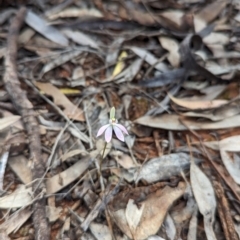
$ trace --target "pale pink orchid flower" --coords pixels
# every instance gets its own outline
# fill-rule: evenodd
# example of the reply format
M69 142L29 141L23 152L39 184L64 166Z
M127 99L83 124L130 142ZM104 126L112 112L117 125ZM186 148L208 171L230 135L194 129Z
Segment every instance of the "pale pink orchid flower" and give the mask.
M115 109L113 106L110 112L110 115L109 124L107 124L101 127L98 132L97 134L97 138L105 132L105 140L108 144L111 141L112 137L113 130L116 136L119 140L124 142L124 132L127 136L128 134L128 132L126 128L122 125L117 123L118 122L115 118Z

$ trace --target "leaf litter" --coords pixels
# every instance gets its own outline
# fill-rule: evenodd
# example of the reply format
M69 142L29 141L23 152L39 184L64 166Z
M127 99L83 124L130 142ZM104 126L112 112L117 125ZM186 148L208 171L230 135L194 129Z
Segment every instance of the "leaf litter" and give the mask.
M234 239L239 225L237 219L239 204L232 199L239 198L239 158L240 115L239 100L239 7L235 1L220 0L214 1L185 0L181 1L94 1L90 4L86 1L44 1L45 9L40 7L42 0L27 6L27 13L18 37L17 75L21 78L21 86L34 108L35 114L38 118L41 136L42 163L46 172L39 181L46 183L46 190L40 194L46 201L46 209L52 239L106 239ZM16 114L15 103L11 101L11 93L1 95L0 114L1 145L0 174L0 207L3 218L0 227L3 238L21 239L26 231L29 240L33 238L31 205L38 200L33 198L32 170L34 166L28 147L29 141L22 124L25 120ZM116 118L130 133L123 143L113 139L103 152L105 142L95 137L100 126L108 123L108 113L113 105L116 109ZM2 34L1 59L8 53L6 35L12 19L18 11L18 6L5 3L1 11ZM196 147L191 157L188 140ZM1 74L5 71L3 62ZM224 189L224 193L219 193L219 189Z

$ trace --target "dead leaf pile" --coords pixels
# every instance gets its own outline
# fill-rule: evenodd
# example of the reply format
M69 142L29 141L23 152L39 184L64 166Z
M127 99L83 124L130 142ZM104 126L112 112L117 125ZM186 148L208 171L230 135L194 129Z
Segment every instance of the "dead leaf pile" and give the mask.
M14 74L20 79L22 95L27 97L30 107L38 121L36 129L30 129L34 134L38 128L41 139L39 150L45 172L39 181L39 186L46 186L36 197L35 180L32 170L39 168L34 163L34 157L27 147L34 139L25 132L25 119L19 116L11 94L2 82L0 90L0 209L1 216L0 235L7 239L34 239L33 218L32 204L44 200L46 217L49 224L49 236L53 239L94 239L119 240L202 239L237 240L240 235L239 213L240 187L240 100L239 96L240 44L240 9L238 1L219 0L213 1L188 0L144 1L133 0L125 1L106 1L40 0L38 1L5 1L0 11L1 35L0 57L2 76L5 72L5 60L9 53L7 42L16 33L9 30L10 23L22 4L27 8L24 22L16 39L18 46ZM110 143L105 145L104 138L96 138L99 127L109 123L109 111L113 105L116 109L116 119L130 132L123 143L114 136Z

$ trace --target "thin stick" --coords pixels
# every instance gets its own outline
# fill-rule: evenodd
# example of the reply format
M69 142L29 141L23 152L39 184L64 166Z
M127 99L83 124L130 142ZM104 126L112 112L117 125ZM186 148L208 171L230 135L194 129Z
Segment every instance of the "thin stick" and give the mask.
M34 197L40 197L44 192L45 186L44 182L38 187L38 179L41 179L44 173L45 169L45 165L42 159L41 152L41 143L39 131L39 127L33 107L31 103L28 99L25 92L21 89L20 84L17 73L17 67L16 63L17 55L17 42L20 29L24 21L24 18L26 14L26 8L22 7L17 13L10 26L7 41L7 52L5 58L5 68L4 81L5 87L17 112L22 116L22 120L28 136L29 142L30 158L33 164L32 171L33 180L37 180L33 182ZM32 209L33 209L33 221L35 232L35 240L50 240L50 233L45 209L46 203L44 198L39 198L38 200L34 201Z

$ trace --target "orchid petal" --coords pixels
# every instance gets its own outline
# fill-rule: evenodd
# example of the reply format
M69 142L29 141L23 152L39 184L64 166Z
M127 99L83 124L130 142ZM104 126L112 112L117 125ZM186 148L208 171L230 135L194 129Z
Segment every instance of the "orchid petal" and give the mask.
M106 129L105 136L105 140L108 144L111 140L112 138L112 125L109 124L108 128Z
M113 126L113 127L116 137L120 140L124 142L124 136L120 128L117 127L115 123Z
M129 135L127 130L123 125L119 124L113 124L116 126L121 129L121 131L128 135Z
M106 129L111 125L109 124L102 126L99 130L97 134L97 138L98 137L103 134Z

